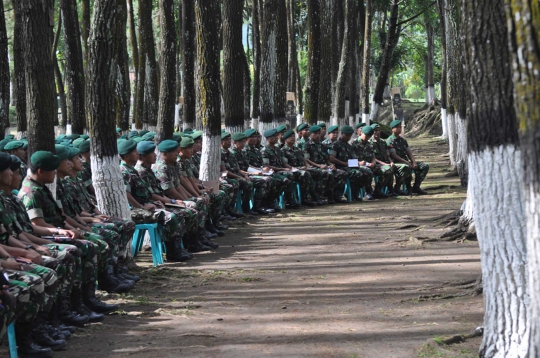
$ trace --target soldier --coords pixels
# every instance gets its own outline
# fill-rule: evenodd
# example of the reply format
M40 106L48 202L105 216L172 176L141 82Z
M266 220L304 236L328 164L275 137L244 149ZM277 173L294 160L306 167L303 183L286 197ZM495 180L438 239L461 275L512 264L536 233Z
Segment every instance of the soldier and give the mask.
M329 150L329 160L336 165L336 167L347 172L350 180L353 200L362 200L358 196L359 191L363 186L366 190L366 200L373 200L371 184L373 176L372 172L364 167L360 167L352 168L348 166L348 159L357 159L352 146L349 142L354 131L352 127L346 125L341 128L341 135L339 139L334 142Z
M327 135L327 137L322 143L326 149L327 150L329 150L333 143L337 141L339 134L339 126L337 125L333 125L328 128Z
M79 179L83 182L92 198L95 198L95 191L93 187L92 180L91 164L90 151L90 142L87 141L82 143L79 145L80 155L83 159L83 168L78 174Z
M380 136L381 132L380 125L376 123L372 125L374 132L370 142L372 146L377 164L383 168L390 168L394 174L396 181L394 186L390 188L392 196L404 195L408 194L401 191L401 185L408 177L410 182L412 173L409 165L402 163L394 163L389 153L386 142Z
M192 138L194 142L193 147L193 155L190 161L191 161L192 165L192 169L194 176L198 178L199 177L199 173L202 153L202 131L196 131L191 134L191 138Z
M366 124L362 122L363 123L359 123L355 125L355 129L357 137L357 138L361 138L360 137L362 133L362 128L366 126Z
M309 125L305 123L302 123L296 127L297 136L298 136L297 144L296 144L299 148L303 150L304 149L304 145L309 138Z
M274 213L274 210L266 206L269 202L274 203L273 199L277 197L276 194L275 181L269 176L262 175L262 172L249 173L248 171L250 166L249 159L246 152L245 147L247 137L245 133L240 133L232 134L233 146L230 150L230 171L248 178L253 183L255 190L253 197L253 210L254 210L263 215Z
M28 168L26 164L27 160L27 153L25 149L24 148L25 143L21 141L14 141L7 143L4 148L4 151L11 155L14 155L20 159L21 163L21 171L25 176Z
M359 161L359 166L365 170L371 170L372 174L376 176L376 180L375 191L373 195L376 198L388 198L388 196L381 191L385 187L392 188L392 182L393 176L392 169L388 166L382 166L377 163L372 145L369 141L372 136L374 131L371 126L363 126L358 138L353 142L353 146L356 155Z
M325 139L327 131L326 124L325 122L320 122L322 123L316 124L321 128L320 137L321 143Z
M283 124L281 125L280 125L276 128L278 139L277 145L279 148L283 148L284 144L285 144L283 139L282 138L283 134L286 132L287 128L287 126Z
M316 188L321 188L321 186L318 182L323 180L327 182L328 178L328 171L324 172L315 168L310 169L308 164L307 164L303 150L295 146L296 139L292 130L288 130L282 137L285 142L282 152L284 156L287 160L287 164L298 170L294 174L300 173L300 180L302 205L309 206L320 205L324 204L317 194ZM316 126L312 126L314 130L320 131L320 127ZM314 201L312 201L307 199L308 193ZM317 181L314 180L316 175ZM324 187L326 183L322 185Z
M37 151L30 157L30 175L25 178L18 196L25 208L34 228L46 231L51 235L56 236L60 235L72 239L71 244L77 246L81 253L81 257L84 264L82 282L82 294L84 304L94 312L103 313L108 313L118 309L118 306L105 304L95 297L95 290L96 270L98 274L100 288L107 290L125 289L116 281L112 280L107 271L97 269L98 261L97 244L88 240L98 235L79 230L69 224L61 209L46 186L54 181L55 173L60 164L59 157L47 151Z
M411 189L411 181L406 182L407 190L409 195L415 193L423 195L427 194L427 192L420 188L421 183L423 182L427 175L429 170L429 164L422 162L416 162L415 158L406 140L401 135L402 128L401 127L401 120L393 120L390 125L393 134L387 139L387 143L391 158L397 163L402 163L410 166L415 175L415 180L414 185Z

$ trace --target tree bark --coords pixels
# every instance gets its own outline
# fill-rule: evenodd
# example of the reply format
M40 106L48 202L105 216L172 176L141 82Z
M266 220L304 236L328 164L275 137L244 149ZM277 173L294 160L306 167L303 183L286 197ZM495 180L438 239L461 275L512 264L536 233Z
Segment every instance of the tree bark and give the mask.
M304 118L311 124L316 124L319 117L318 113L319 89L320 91L319 83L321 74L320 71L321 59L320 55L321 51L320 44L321 40L320 15L320 0L308 0L307 4L308 8L308 58L306 78L305 89Z
M373 16L373 0L366 0L365 23L363 46L362 81L361 91L362 93L362 122L369 123L369 115L370 73L371 45L372 24Z
M440 27L441 39L441 47L442 69L441 80L440 84L441 94L441 109L442 131L443 131L442 138L448 140L448 131L447 108L447 73L446 40L445 10L446 4L446 0L437 0L437 6L438 10Z
M116 126L120 128L123 132L127 132L130 128L129 123L130 107L131 89L129 75L129 60L127 48L127 38L125 32L117 32L118 49L117 60L118 71L116 79L116 101L117 105L116 118ZM125 25L127 22L127 11L124 11L119 14L119 21Z
M242 53L241 51L242 56L241 61L242 59L243 79L243 86L244 108L244 127L249 127L249 122L251 118L251 75L248 60L246 54L242 47Z
M317 118L311 123L315 123L317 119L330 124L332 114L332 47L333 37L332 30L333 8L334 4L332 0L321 0L320 19L321 26L320 29L320 71L317 104Z
M251 118L254 120L259 117L260 113L260 77L261 55L260 32L260 27L259 23L260 18L259 9L259 2L264 0L253 0L252 7L252 38L253 60L253 69L254 73L253 80L253 93L251 109Z
M464 33L465 64L470 94L475 100L468 103L469 127L469 160L471 173L469 189L473 197L473 212L481 254L485 310L483 342L480 351L480 357L525 357L529 334L527 313L528 295L527 254L525 236L523 197L521 183L521 152L513 97L509 95L513 90L509 51L507 41L505 14L502 0L473 0L461 2L461 29ZM497 163L498 169L493 169L493 163ZM493 188L505 188L500 191Z
M357 100L358 60L358 45L359 41L358 24L358 5L353 1L352 7L353 11L349 31L349 71L346 98L349 97L349 107L348 120L356 121L356 114L359 112L358 107ZM348 123L353 124L355 123Z
M129 29L131 48L132 60L134 72L133 90L133 122L137 128L141 128L142 124L141 122L137 127L136 118L136 112L138 96L137 95L138 83L139 65L138 63L139 57L136 26L133 4L133 0L127 0L127 9L128 13Z
M297 75L298 59L296 47L296 43L295 10L295 0L287 0L287 24L288 46L288 71L287 92L291 92L295 93L295 97L298 103L299 93L296 91L297 87Z
M67 105L64 87L62 76L58 63L57 54L57 46L59 41L60 33L62 30L62 26L61 13L59 13L57 28L55 35L51 56L53 61L54 67L54 71L56 83L56 87L58 92L58 96L60 101L61 117L62 119L61 124L58 120L58 116L55 117L55 124L58 128L61 133L65 133L66 129L67 121Z
M225 123L225 129L230 132L238 132L243 130L244 124L244 62L242 57L245 56L242 42L243 8L243 0L223 0L223 21L222 25L223 33L223 99Z
M91 13L90 0L82 0L81 6L82 12L82 39L84 46L85 60L88 61L88 40L90 29L90 18ZM78 41L80 47L80 38ZM77 11L75 6L75 12ZM77 22L78 25L78 19Z
M331 93L334 94L339 69L340 59L340 55L342 51L344 26L343 5L343 0L333 0L333 4L332 11L333 9L332 32L332 62Z
M182 55L183 77L183 95L184 99L183 110L183 118L184 128L190 127L193 128L196 120L195 115L196 107L195 80L194 76L195 70L195 57L196 55L195 40L194 15L193 0L182 0L183 9L182 13L183 17L182 21L183 31L183 51Z
M214 0L195 0L194 3L197 45L197 52L199 77L200 81L197 87L200 93L201 101L203 132L203 149L201 161L201 166L199 174L199 179L206 181L217 181L220 177L220 148L221 141L220 137L221 125L220 100L220 80L218 32L215 19L219 12L219 4Z
M338 124L340 127L348 123L348 113L345 113L345 101L346 79L349 76L347 68L350 61L350 47L351 43L350 39L351 33L351 28L354 12L354 0L346 0L345 10L346 14L343 42L341 53L341 58L338 75L335 88L333 103L333 124Z
M426 14L425 19L425 25L427 40L426 72L425 77L426 85L426 104L431 105L435 102L436 98L435 96L434 77L434 30L432 25L428 16Z
M53 40L53 29L52 14L54 9L52 0L30 0L26 1L14 1L15 10L20 14L23 45L23 55L25 59L25 69L24 67L26 90L26 116L28 120L27 137L29 145L28 150L28 159L36 150L45 150L54 151L54 119L57 114L57 108L54 84L54 66L51 55Z
M25 65L24 48L23 49L24 42L23 25L20 10L16 4L17 0L12 0L12 5L14 12L13 49L14 75L15 90L16 104L15 102L17 124L18 138L20 134L25 134L27 130L26 101Z
M158 119L157 125L156 142L159 143L163 140L168 139L172 139L172 135L174 130L174 121L176 82L176 35L174 13L174 0L159 0L161 39L161 65L160 63L161 73Z
M9 132L10 123L9 122L10 87L10 76L8 52L8 39L5 20L3 2L0 2L0 139L4 138L6 130Z
M276 36L276 56L277 60L276 65L275 80L274 101L273 105L274 121L277 124L283 124L286 120L286 111L287 103L286 98L287 86L288 66L287 53L288 49L287 32L287 13L285 0L277 0L276 13L276 26L275 30Z
M67 90L67 98L68 117L71 124L71 131L74 133L82 134L86 126L85 99L85 90L83 59L77 9L77 5L75 0L60 0L60 8L62 12L62 19L64 31L65 67L64 73Z
M540 93L540 63L538 35L540 31L539 3L520 0L506 0L506 15L508 27L509 46L512 57L513 80L515 100L514 104L521 133L522 162L521 167L525 171L522 179L525 193L526 237L528 256L529 292L530 297L528 313L530 332L530 339L528 343L528 357L538 357L540 353L540 212L540 163L538 154L540 146L540 109L537 104Z
M125 0L95 0L92 25L88 43L89 58L88 62L87 109L89 116L89 127L91 142L91 153L92 179L98 205L103 214L126 218L130 217L128 203L122 178L118 163L115 126L115 100L116 80L118 68L116 57L120 50L118 32L125 32L126 25L125 18L122 13L127 11Z

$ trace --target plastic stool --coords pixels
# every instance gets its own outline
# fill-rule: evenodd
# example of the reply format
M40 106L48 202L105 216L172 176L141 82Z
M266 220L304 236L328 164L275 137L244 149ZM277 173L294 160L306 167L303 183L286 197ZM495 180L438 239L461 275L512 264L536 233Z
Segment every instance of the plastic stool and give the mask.
M164 263L163 258L163 254L162 241L160 231L158 227L158 223L149 223L147 224L137 224L133 237L132 244L132 253L134 257L140 251L144 239L144 235L147 230L149 232L152 251L153 266L157 266Z
M349 202L352 202L352 192L351 187L350 180L347 176L346 181L346 182L344 190L344 194L347 198L348 203Z
M17 346L16 339L14 324L13 321L7 328L9 346L10 356L12 358L18 358Z
M242 206L242 202L241 193L240 189L237 194L235 207L238 212L243 213Z
M299 183L295 183L295 190L293 193L293 197L295 201L297 204L301 204L302 199L301 192L300 184Z

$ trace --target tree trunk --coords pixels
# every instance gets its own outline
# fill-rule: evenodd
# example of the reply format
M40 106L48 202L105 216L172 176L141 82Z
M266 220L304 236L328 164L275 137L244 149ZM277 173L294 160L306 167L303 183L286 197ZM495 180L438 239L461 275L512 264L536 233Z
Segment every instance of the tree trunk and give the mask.
M433 27L430 22L431 21L427 15L425 17L425 25L427 40L427 45L426 68L426 105L432 105L436 99L435 95L434 78L434 31Z
M506 11L508 28L509 47L513 57L512 76L514 84L515 108L520 129L522 149L522 164L525 174L517 183L523 181L525 190L526 238L528 256L529 292L529 303L528 312L530 332L530 338L528 346L528 357L540 357L540 213L540 165L538 153L540 146L540 109L537 104L540 92L540 58L537 50L539 45L537 35L540 30L539 3L520 0L507 1Z
M521 184L521 151L519 147L518 127L511 94L513 90L503 4L502 0L472 0L462 2L460 26L465 35L463 48L467 50L465 58L468 83L474 103L469 102L467 110L470 119L469 132L469 159L471 173L469 189L474 197L473 212L481 253L485 309L483 342L480 351L480 357L525 357L525 351L528 341L527 315L528 293L526 288L528 283L523 200ZM497 169L492 167L497 162Z
M351 45L350 37L351 27L355 12L354 11L354 0L346 0L345 10L346 14L343 42L341 53L341 58L338 75L335 88L333 104L333 124L337 124L341 127L346 124L348 125L348 114L345 113L345 99L346 79L349 75L347 68L350 61L350 43Z
M90 29L90 23L91 13L90 0L82 0L81 9L82 7L82 39L84 46L85 59L88 61L88 40ZM80 47L80 38L78 41ZM81 30L77 30L78 34ZM75 6L75 12L77 11ZM78 19L77 22L78 25Z
M319 83L321 74L320 71L321 59L320 55L321 51L320 45L321 41L320 0L308 0L307 4L308 8L308 58L306 78L305 89L304 118L311 124L316 124L319 117L318 113L319 89L320 91Z
M295 14L295 0L286 0L287 12L287 24L288 46L288 71L287 92L296 92L296 88L297 78L296 80L297 72L298 60L296 48L296 39L295 20L294 22ZM296 94L296 98L299 96Z
M12 0L12 5L14 13L13 47L14 77L15 89L14 97L16 97L16 101L15 105L16 111L18 139L23 135L26 136L27 126L26 103L25 63L24 48L23 49L24 42L23 25L20 10L16 4L17 0Z
M286 111L287 103L286 99L288 67L287 54L288 47L287 34L287 13L285 0L277 0L276 9L275 7L276 17L275 29L276 37L276 64L274 97L273 104L274 121L276 125L285 123L286 119Z
M223 21L222 25L223 33L223 96L225 128L229 132L238 132L243 131L244 125L244 62L242 57L245 56L242 42L243 8L243 0L223 0Z
M251 117L254 122L260 116L260 77L261 55L260 32L260 25L259 2L264 0L253 0L252 9L252 38L253 60L253 69L254 73L253 80L253 93L251 109ZM254 128L258 128L258 122L256 127L255 123L253 123Z
M14 6L21 17L23 48L23 55L25 59L26 107L26 116L28 120L28 130L27 137L29 145L28 150L28 159L36 150L45 150L54 151L54 119L57 114L57 108L54 84L54 66L51 54L53 39L53 30L52 13L54 8L52 0L29 0L27 1L14 1Z
M243 79L243 84L244 106L244 128L249 127L249 123L251 118L251 77L249 65L248 60L246 54L242 47L242 53L241 51L242 56L241 61L242 59Z
M137 128L141 128L136 125L136 116L135 114L137 106L137 102L138 96L137 97L138 81L139 67L138 62L139 58L138 45L137 40L135 18L133 4L133 0L127 0L127 9L128 13L129 29L131 48L132 60L134 72L133 93L133 122Z
M317 101L317 118L311 123L315 123L317 119L329 124L332 114L332 47L333 35L332 30L333 8L334 4L332 0L321 0L320 19L321 26L320 29L320 47L320 66L319 89Z
M116 80L117 85L116 90L116 101L117 105L116 118L116 126L121 128L122 132L126 132L130 129L129 122L131 89L129 75L129 60L127 48L127 38L125 32L117 32L118 40L117 38L119 51L117 55L117 70L118 72ZM119 22L126 24L127 22L127 11L123 11L119 16Z
M199 179L206 181L217 181L220 177L220 168L221 156L220 152L221 144L220 134L221 126L220 99L220 62L219 53L218 32L215 19L219 12L219 4L214 0L195 0L194 3L197 46L198 69L200 81L197 87L201 98L201 104L203 128L203 149L201 161L201 166L199 174Z
M58 95L60 102L61 117L62 119L61 124L58 120L58 115L55 116L55 125L60 133L65 133L68 121L67 110L67 105L64 87L64 84L59 66L56 52L62 26L61 13L59 13L57 28L55 35L52 51L51 55L54 66L54 71Z
M9 132L9 115L10 93L10 74L8 52L8 40L5 19L3 2L0 2L0 139L4 138L6 130Z
M176 35L174 13L174 0L159 0L161 39L161 75L159 101L159 106L156 136L156 143L160 143L163 139L172 139L174 128L175 95L176 67Z
M352 117L353 123L349 123L354 125L358 111L357 96L358 64L358 44L359 40L358 25L358 7L355 1L353 4L353 12L349 30L349 69L348 88L346 98L348 95L349 101L349 122Z
M183 120L184 128L191 127L192 129L195 125L196 98L195 89L195 80L194 76L195 70L195 58L196 54L195 41L194 14L193 1L189 0L183 0L182 4L183 8L182 14L183 38L182 68L183 78L183 95L184 99L183 110Z
M441 92L441 109L442 131L443 131L442 138L448 140L448 131L447 108L447 72L446 39L445 10L446 2L445 0L437 0L437 5L439 17L440 24L441 40L441 47L442 69L441 80L440 84Z
M340 57L343 41L344 22L343 11L343 0L332 0L333 4L332 11L333 9L332 30L332 61L331 94L335 93L335 87L337 79L339 69Z
M371 45L372 24L373 16L373 0L366 0L365 21L365 30L364 30L362 72L362 84L361 88L362 96L362 122L369 123L369 115L370 73Z
M119 31L125 34L126 22L122 13L127 11L125 0L95 0L92 25L88 43L88 62L87 109L89 116L89 127L91 142L91 155L92 179L98 205L103 214L126 218L130 217L124 185L118 163L118 157L115 128L115 102L116 78L118 69L116 57L120 50L119 37Z
M65 67L64 73L67 90L67 98L68 117L71 124L71 129L73 133L82 134L86 126L84 74L82 51L80 39L81 39L78 20L77 5L75 0L60 0L60 8L62 12L62 19L64 31Z

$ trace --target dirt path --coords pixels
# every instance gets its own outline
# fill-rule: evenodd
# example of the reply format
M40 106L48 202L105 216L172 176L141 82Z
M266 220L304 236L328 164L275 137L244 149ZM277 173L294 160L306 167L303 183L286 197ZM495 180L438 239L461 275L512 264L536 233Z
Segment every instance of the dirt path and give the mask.
M124 357L262 357L474 357L479 343L478 339L445 350L425 343L437 337L468 332L482 322L482 297L469 297L447 300L421 301L419 295L444 292L433 290L432 286L446 281L473 280L480 274L479 254L476 242L453 243L443 242L422 243L408 238L436 238L445 230L433 219L459 208L466 194L455 178L444 178L448 163L441 155L446 148L431 137L412 141L419 159L431 163L432 170L425 185L430 196L392 199L289 211L273 217L250 219L232 226L225 237L218 241L221 246L217 252L196 255L195 259L183 264L167 264L157 269L151 268L149 255L142 255L142 280L128 296L109 296L113 300L121 303L122 311L103 322L80 330L70 342L68 351L55 353L55 357Z

